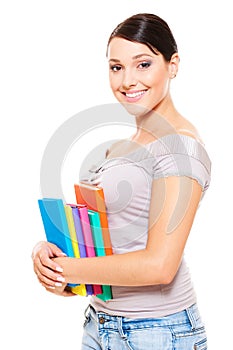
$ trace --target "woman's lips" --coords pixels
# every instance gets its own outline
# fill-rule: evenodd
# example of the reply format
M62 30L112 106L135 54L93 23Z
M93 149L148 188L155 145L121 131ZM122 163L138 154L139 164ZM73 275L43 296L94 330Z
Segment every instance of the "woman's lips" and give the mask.
M147 90L132 90L127 92L123 92L121 93L125 96L125 100L128 102L136 102L138 101L143 97Z

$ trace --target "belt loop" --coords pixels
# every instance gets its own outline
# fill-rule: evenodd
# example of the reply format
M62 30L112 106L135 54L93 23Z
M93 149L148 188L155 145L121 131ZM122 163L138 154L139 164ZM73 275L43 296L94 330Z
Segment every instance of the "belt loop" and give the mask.
M84 315L86 319L88 318L87 314L88 314L89 309L90 311L90 303L86 308L84 312Z
M192 311L192 307L190 307L186 309L187 315L191 325L193 331L194 330L196 329L196 320L193 312Z
M117 316L117 320L118 330L121 337L121 338L126 340L127 338L123 331L122 324L122 318L121 316Z

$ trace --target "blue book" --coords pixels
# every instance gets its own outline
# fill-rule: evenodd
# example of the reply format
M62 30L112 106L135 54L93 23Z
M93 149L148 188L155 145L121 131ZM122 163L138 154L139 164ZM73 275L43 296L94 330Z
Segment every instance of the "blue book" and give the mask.
M38 200L39 207L44 227L46 237L48 242L52 243L58 246L66 255L70 257L74 257L74 253L70 236L69 229L64 208L64 205L62 199L47 198L43 198Z
M38 202L47 241L56 245L69 257L74 257L74 253L71 239L69 229L65 212L64 205L62 199L48 198L38 199ZM76 286L76 284L67 284L70 286Z

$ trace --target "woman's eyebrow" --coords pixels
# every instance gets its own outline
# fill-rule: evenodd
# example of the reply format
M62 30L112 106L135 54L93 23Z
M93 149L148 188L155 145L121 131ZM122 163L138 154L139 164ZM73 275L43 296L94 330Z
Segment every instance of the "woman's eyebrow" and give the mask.
M119 59L111 58L110 57L109 62L111 61L116 62L120 62L120 60Z
M140 58L144 56L146 56L152 58L154 57L146 53L141 53L143 54L138 54L132 57L133 60ZM111 61L116 62L120 62L120 60L115 58L111 58L110 57L109 62Z
M154 57L146 53L141 53L143 54L139 54L137 55L132 57L132 59L137 59L142 57L145 56L153 58Z

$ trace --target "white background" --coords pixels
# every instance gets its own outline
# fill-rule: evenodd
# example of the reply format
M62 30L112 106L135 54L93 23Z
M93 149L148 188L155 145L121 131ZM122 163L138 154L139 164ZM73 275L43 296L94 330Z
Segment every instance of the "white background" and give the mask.
M40 197L40 162L49 139L58 127L70 117L87 108L115 101L108 86L108 70L105 54L108 37L115 26L127 17L138 12L150 12L158 14L168 22L177 41L181 60L179 74L172 84L173 99L180 112L195 124L204 140L212 162L212 178L211 185L198 211L187 246L186 256L192 275L198 298L199 306L208 331L209 349L228 349L232 347L231 326L232 298L231 286L232 266L232 223L232 188L231 184L232 168L232 129L230 125L232 117L232 34L231 1L174 1L160 0L86 1L82 2L67 0L14 1L8 0L0 3L0 56L1 174L1 316L2 321L0 342L5 344L4 349L62 349L67 348L80 349L80 340L82 332L83 312L88 300L80 297L62 298L46 292L37 282L32 270L31 253L33 245L39 240L45 239L36 200ZM63 179L67 186L74 186Z

